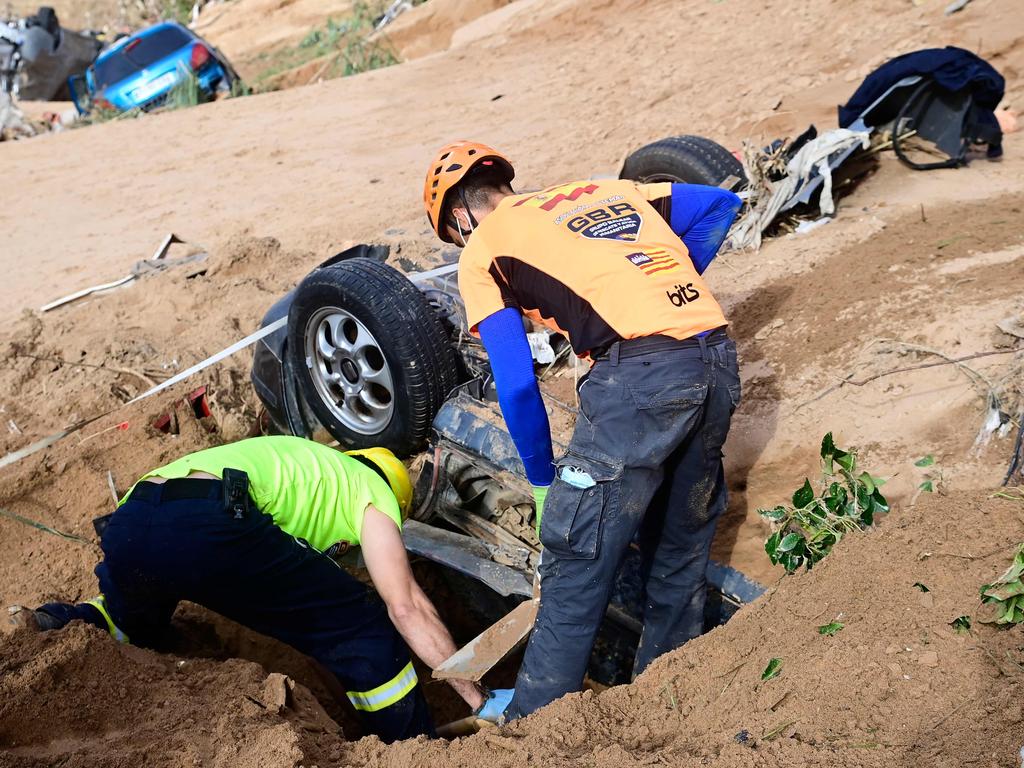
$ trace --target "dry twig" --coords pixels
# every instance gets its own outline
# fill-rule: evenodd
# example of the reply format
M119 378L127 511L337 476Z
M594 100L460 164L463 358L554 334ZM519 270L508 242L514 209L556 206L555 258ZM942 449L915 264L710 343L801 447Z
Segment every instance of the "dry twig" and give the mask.
M16 352L14 356L31 359L43 362L51 362L60 365L98 370L102 370L119 374L131 375L142 381L149 387L155 386L156 382L148 376L133 369L69 361L61 358L55 357L41 356L23 352Z
M932 730L936 729L948 719L969 704L973 703L974 699L967 699L958 705L939 720L932 726Z
M846 384L860 387L880 378L895 374L948 365L954 365L968 373L974 383L979 380L988 386L987 394L995 394L996 387L982 374L962 363L966 361L991 356L1014 353L1020 350L1015 349L1003 350L990 350L956 358L952 358L937 350L894 340L882 339L878 341L890 341L907 347L915 351L938 356L944 359L940 362L933 362L901 367L881 372L861 380L853 380L854 372L850 373L836 384L824 390L813 398L798 405L797 410L817 401L839 389Z

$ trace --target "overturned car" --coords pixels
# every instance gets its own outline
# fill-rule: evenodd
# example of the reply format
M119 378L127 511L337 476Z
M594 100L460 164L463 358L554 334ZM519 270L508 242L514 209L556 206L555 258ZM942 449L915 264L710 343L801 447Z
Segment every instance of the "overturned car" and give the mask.
M62 27L53 8L44 5L34 14L9 24L0 23L0 89L24 101L42 101L65 100L69 98L68 79L83 72L95 59L102 47L100 40L93 34L75 32Z
M457 288L456 263L408 276L386 264L388 246L359 245L321 264L267 312L262 324L287 323L257 343L251 378L273 430L311 438L322 429L347 449L381 444L406 457L416 455L419 468L415 509L403 532L408 550L443 566L483 619L493 620L507 612L512 603L529 598L541 545L534 530L534 507L530 486L511 438L504 427L485 350L468 332L464 307ZM628 160L623 174L642 181L670 181L713 184L742 179L742 167L726 149L700 137L681 137L646 147ZM642 586L638 548L633 550L620 572L589 673L606 684L626 681L641 627ZM529 335L551 419L556 455L571 433L576 408L553 393L551 373L572 373L568 341L540 328ZM706 626L725 622L739 606L755 598L763 589L726 565L710 564Z

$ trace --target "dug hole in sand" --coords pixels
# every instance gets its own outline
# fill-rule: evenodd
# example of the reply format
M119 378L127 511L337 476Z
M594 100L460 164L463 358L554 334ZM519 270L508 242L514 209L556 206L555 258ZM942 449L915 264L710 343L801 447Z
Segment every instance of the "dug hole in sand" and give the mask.
M387 746L372 738L348 744L308 691L299 684L284 693L285 681L251 662L196 660L119 645L98 630L80 625L45 634L18 633L0 642L0 763L6 766L187 765L239 766L330 765L375 766L570 766L713 765L725 768L762 765L863 766L1012 766L1024 742L1024 626L1003 631L975 622L969 633L958 632L950 622L978 609L978 585L997 577L1015 548L1024 518L1024 501L976 492L927 497L881 529L852 536L811 572L785 578L726 624L658 661L632 685L568 696L523 721L450 743L418 740ZM781 673L764 682L761 674L772 657L782 659ZM845 626L833 636L821 635L817 628L837 620Z

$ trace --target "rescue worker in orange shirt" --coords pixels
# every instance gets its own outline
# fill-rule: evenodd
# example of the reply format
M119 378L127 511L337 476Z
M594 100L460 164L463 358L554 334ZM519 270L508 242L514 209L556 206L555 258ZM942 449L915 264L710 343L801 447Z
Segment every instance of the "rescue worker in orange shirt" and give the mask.
M514 168L503 154L477 142L456 142L440 150L425 176L424 202L432 228L441 239L462 247L458 282L471 332L479 336L487 350L504 418L534 489L542 552L540 609L505 720L524 716L567 693L580 690L595 636L606 610L614 577L632 540L640 544L645 582L644 627L633 670L637 675L657 657L702 633L706 567L717 520L727 503L721 452L740 393L736 349L726 332L727 320L701 275L719 249L740 206L739 197L719 188L668 183L640 184L625 180L576 181L525 195L513 192ZM522 317L566 335L577 355L594 363L578 385L579 413L567 454L553 459L548 421L535 376Z

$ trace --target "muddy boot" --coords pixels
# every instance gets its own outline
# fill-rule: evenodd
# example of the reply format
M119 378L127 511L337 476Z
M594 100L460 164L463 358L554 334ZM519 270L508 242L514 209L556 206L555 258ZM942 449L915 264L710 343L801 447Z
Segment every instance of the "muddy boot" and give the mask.
M105 606L100 597L96 600L81 604L59 603L48 603L36 609L19 606L13 606L8 609L13 624L17 627L21 627L38 632L60 629L75 620L83 621L114 634L116 628L110 629L104 610Z
M35 610L22 606L15 605L8 608L10 616L10 622L15 628L38 632L61 628L67 624L68 620L53 615L39 610Z

